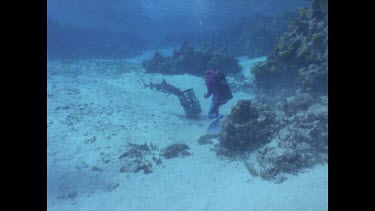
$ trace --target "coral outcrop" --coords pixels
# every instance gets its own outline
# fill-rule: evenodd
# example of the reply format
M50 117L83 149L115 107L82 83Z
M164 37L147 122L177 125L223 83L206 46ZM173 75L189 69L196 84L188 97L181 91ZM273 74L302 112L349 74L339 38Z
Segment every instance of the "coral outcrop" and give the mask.
M201 48L197 50L188 43L184 42L180 48L174 51L173 55L170 57L166 57L162 56L159 52L155 52L154 56L149 60L145 60L143 63L143 67L147 73L154 73L154 72L166 74L182 74L186 73L199 76L202 76L207 69L213 69L219 71L221 71L225 74L231 74L238 73L241 69L238 63L237 59L228 55L224 49L218 49L211 47L206 46Z
M261 167L260 173L265 179L278 180L282 177L282 173L296 173L305 168L310 167L316 164L328 161L328 114L327 107L322 103L316 103L309 108L306 112L302 111L293 116L291 123L279 131L279 135L269 143L260 148L257 152L257 159Z
M245 151L254 149L260 144L264 144L268 141L270 137L274 132L277 126L276 121L276 114L273 112L259 106L257 107L252 104L250 100L240 100L232 109L231 114L226 117L220 124L221 128L221 132L219 136L220 145L226 149L237 152Z
M299 15L289 24L287 32L281 36L265 63L258 63L251 70L255 77L254 81L257 87L265 91L284 89L309 91L326 94L328 87L328 0L313 0L310 7L304 8L299 11Z
M252 102L247 100L241 100L232 108L232 112L221 122L221 131L219 134L219 144L215 145L214 149L218 156L225 156L235 158L239 158L245 162L246 166L253 175L258 175L265 179L277 182L281 182L285 179L284 173L294 174L299 172L318 163L327 162L328 146L328 102L327 97L317 97L307 93L302 93L285 100L283 110L270 110L269 106L265 105L254 106ZM247 161L249 153L255 155L257 165L253 165L252 161Z
M299 94L289 97L285 99L283 104L284 108L284 111L286 115L291 116L295 114L297 113L295 112L303 111L307 110L314 102L315 100L313 95L309 93L299 93Z

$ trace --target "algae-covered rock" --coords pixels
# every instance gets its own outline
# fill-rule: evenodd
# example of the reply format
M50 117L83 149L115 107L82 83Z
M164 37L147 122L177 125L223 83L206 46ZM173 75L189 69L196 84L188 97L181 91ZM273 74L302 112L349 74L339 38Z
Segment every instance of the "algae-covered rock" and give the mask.
M285 99L284 104L284 110L287 115L290 116L297 113L298 112L303 110L304 111L308 109L314 102L314 99L312 95L308 93L301 93L294 96Z
M144 174L148 174L152 172L153 163L159 165L161 161L159 157L159 159L155 158L156 154L158 150L156 146L152 144L148 144L144 143L146 144L128 144L126 148L126 151L119 156L120 161L121 159L122 167L120 168L120 172L131 172L136 173L142 170Z
M219 136L220 146L232 151L237 151L241 152L254 149L258 146L267 142L272 134L274 130L276 125L275 120L276 115L271 111L263 109L259 109L255 106L248 100L240 100L232 109L231 114L222 120L221 124L221 128Z
M324 97L314 102L314 104L309 103L308 109L301 109L294 112L289 123L278 132L278 136L258 150L256 156L261 167L260 174L264 179L276 181L286 173L295 174L302 171L307 168L311 167L318 163L325 163L328 159L328 112L326 99ZM294 97L299 99L300 96Z
M248 170L254 175L258 175L264 179L277 183L283 182L286 178L287 174L296 174L319 163L325 163L328 159L328 99L326 95L321 97L306 93L299 94L286 98L282 107L283 111L272 110L272 108L266 104L260 104L256 106L249 100L240 100L232 109L231 114L222 120L221 124L221 131L219 134L219 144L215 145L213 149L217 154L217 156L224 156L233 159L247 160L248 156L253 155L252 165L250 166L245 163Z
M191 153L186 150L189 150L189 146L185 144L173 144L167 147L162 149L160 155L163 156L168 159L176 157L182 157L191 155Z
M300 89L303 91L312 92L323 94L327 94L328 86L328 19L327 0L315 0L311 2L311 6L300 10L298 17L291 22L286 33L281 36L265 63L254 66L251 70L255 78L254 83L259 90L270 92L285 89L295 90Z

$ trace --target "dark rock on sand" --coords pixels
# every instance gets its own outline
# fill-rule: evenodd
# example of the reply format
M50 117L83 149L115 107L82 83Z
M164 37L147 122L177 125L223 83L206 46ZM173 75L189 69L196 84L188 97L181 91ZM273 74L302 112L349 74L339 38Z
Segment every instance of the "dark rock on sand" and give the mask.
M173 144L167 147L162 149L160 155L163 156L168 159L176 157L182 157L191 155L191 153L186 150L189 150L189 146L185 144Z
M124 163L120 169L120 172L131 172L136 173L142 170L144 174L146 174L150 173L154 170L152 168L154 163L158 165L160 164L161 160L157 159L156 158L157 147L152 144L149 145L145 143L146 144L131 144L127 145L127 150L119 156L119 159Z

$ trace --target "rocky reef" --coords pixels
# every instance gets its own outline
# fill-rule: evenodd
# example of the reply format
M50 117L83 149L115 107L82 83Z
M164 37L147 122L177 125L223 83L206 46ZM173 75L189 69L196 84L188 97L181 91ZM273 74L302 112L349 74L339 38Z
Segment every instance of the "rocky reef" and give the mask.
M251 70L255 78L254 82L260 90L270 93L273 91L282 89L287 90L291 93L296 90L304 92L314 92L323 94L327 94L328 84L328 0L313 0L310 7L303 8L299 12L298 17L291 21L288 27L288 31L281 36L270 54L267 58L267 61L256 65Z
M221 129L219 136L219 143L214 146L217 155L238 159L239 158L244 161L251 174L260 176L264 179L273 181L277 183L286 180L285 174L295 174L318 163L328 162L328 98L316 96L309 93L302 93L285 100L284 105L281 110L271 110L268 105L261 104L256 106L250 100L240 100L232 109L231 114L224 118L220 125ZM254 155L254 159L250 159L250 154Z
M300 111L287 120L288 124L277 132L278 133L273 140L262 147L257 152L256 157L261 167L259 170L262 177L273 180L283 180L283 173L290 173L294 174L299 172L318 163L323 163L328 161L328 111L324 101L326 100L321 98L321 101L313 104L305 111Z
M328 0L311 0L311 6L300 10L298 17L290 23L288 31L282 35L266 61L256 64L251 70L254 76L254 88L256 92L256 97L253 101L241 100L232 108L231 114L222 120L218 143L214 148L218 156L224 156L243 161L250 174L278 183L282 182L286 179L288 174L297 174L319 163L328 163L328 99L327 95L328 83Z
M306 111L314 102L314 97L312 94L308 93L301 93L287 98L284 100L283 105L284 111L287 116L291 116L296 114L298 112L302 111Z
M143 67L147 73L179 74L184 74L186 73L199 76L203 75L205 70L210 69L221 71L226 74L231 74L238 73L241 69L239 65L237 60L233 57L229 56L224 49L218 49L213 47L205 46L199 49L196 49L186 42L184 42L180 48L175 50L171 57L166 57L162 56L159 52L156 52L150 60L145 60L143 63Z
M267 107L257 106L253 105L250 100L240 100L232 109L231 114L226 117L222 122L221 127L221 132L219 136L220 145L226 149L235 152L239 152L248 151L254 149L259 145L266 143L270 137L276 129L277 125L276 114L273 112L268 110Z

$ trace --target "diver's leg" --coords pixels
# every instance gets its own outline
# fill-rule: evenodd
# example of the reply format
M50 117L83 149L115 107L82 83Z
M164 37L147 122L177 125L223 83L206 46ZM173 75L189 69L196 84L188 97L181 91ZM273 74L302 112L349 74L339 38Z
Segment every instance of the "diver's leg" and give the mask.
M208 118L212 119L218 117L218 111L220 104L215 100L213 100L211 106L209 110Z
M216 106L215 111L217 115L217 117L218 117L222 116L219 114L219 110L221 106L225 104L227 101L224 101L220 100L219 102L219 100L216 102Z

